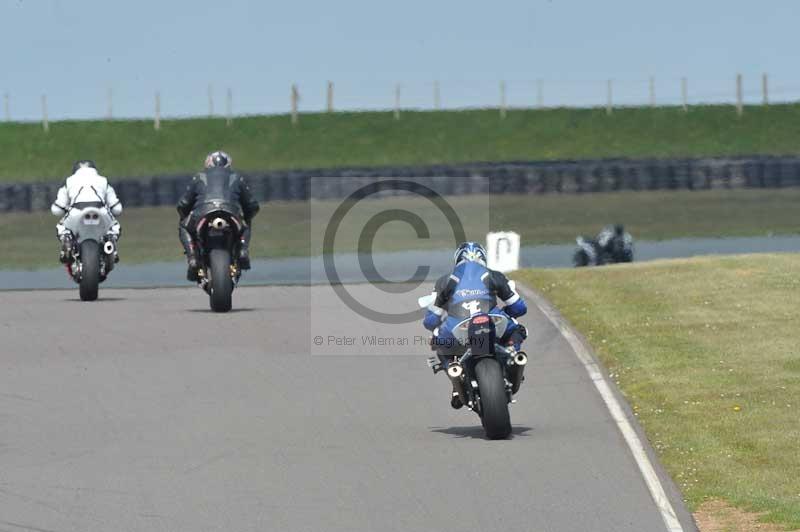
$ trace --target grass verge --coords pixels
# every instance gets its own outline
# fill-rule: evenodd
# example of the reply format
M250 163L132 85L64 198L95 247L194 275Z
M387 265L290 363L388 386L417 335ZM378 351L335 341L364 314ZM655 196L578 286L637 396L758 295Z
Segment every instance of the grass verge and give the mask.
M800 342L800 254L774 254L674 260L594 269L522 271L516 277L542 291L575 327L584 334L629 401L661 459L694 511L705 501L722 500L747 511L762 513L762 520L800 529L800 456L800 355L797 347Z
M521 234L523 245L550 243L570 243L578 234L594 234L606 223L623 222L638 239L655 240L680 237L745 236L797 233L800 222L796 206L800 201L800 189L744 190L626 192L583 195L511 196L471 196L446 198L464 222L468 237L482 242L488 230L513 230ZM277 202L264 205L254 223L253 254L257 257L307 256L312 253L312 240L319 240L339 202ZM453 237L448 225L436 208L423 199L397 197L363 202L344 219L336 247L337 252L357 250L357 238L369 218L388 209L402 209L417 213L431 228L430 239L419 239L410 227L399 222L389 223L378 231L374 246L377 251L393 251L413 249L433 249L453 246ZM125 263L180 260L181 252L177 239L177 215L172 207L128 209L122 216L123 236L120 247ZM53 266L56 254L55 218L48 213L15 213L0 215L0 231L5 236L4 248L0 256L0 268L26 269Z
M740 119L732 106L692 106L687 114L677 107L617 109L611 117L601 109L510 110L503 121L496 110L476 110L402 113L400 120L394 120L390 112L347 112L328 114L301 114L299 124L293 126L288 115L239 117L227 128L224 119L164 120L160 131L154 131L152 121L68 121L52 123L48 134L36 123L0 123L0 147L5 155L0 165L0 182L36 181L64 176L77 158L95 158L104 173L114 178L197 172L205 154L217 147L231 152L239 169L246 171L293 168L454 163L484 161L627 157L726 156L746 154L800 154L800 104L783 104L766 106L748 106Z

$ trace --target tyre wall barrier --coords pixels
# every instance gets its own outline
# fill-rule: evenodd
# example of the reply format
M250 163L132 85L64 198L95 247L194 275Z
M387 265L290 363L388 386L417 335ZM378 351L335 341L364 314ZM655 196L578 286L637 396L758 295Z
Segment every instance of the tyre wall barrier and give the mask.
M317 199L342 199L358 186L369 184L380 178L412 178L415 182L428 185L443 195L494 194L579 194L631 190L695 190L749 188L774 188L800 186L800 157L754 156L750 157L681 159L617 159L562 161L529 161L444 165L294 170L246 173L252 189L259 202ZM191 175L169 175L147 178L109 178L125 207L174 205L191 179ZM0 184L0 212L45 210L49 208L61 183Z

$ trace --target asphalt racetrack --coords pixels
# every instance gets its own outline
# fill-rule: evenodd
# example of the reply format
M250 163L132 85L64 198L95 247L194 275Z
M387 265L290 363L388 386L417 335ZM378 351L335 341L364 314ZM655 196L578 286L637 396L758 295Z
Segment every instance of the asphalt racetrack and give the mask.
M783 235L768 237L705 238L688 238L651 242L641 241L635 243L635 261L640 261L718 254L795 252L800 248L800 235ZM241 283L245 285L289 285L328 284L329 280L319 257L258 259L254 261L253 268L242 277ZM186 266L184 260L146 264L129 264L125 262L123 245L123 260L100 288L137 288L186 286L185 276ZM452 253L448 250L412 251L371 254L378 272L391 281L406 280L418 265L429 265L432 271L427 280L433 282L440 273L452 267ZM0 290L17 289L29 290L66 288L74 289L75 285L61 266L55 263L57 250L54 245L54 264L52 268L33 271L0 270ZM572 267L572 258L576 246L572 244L525 246L521 249L520 264L521 268L559 268ZM356 254L337 254L337 269L342 283L356 283L374 280L365 276Z
M434 377L425 363L427 348L413 344L423 331L418 324L381 325L348 311L329 287L244 287L234 293L235 312L220 316L207 311L207 298L198 289L102 290L98 303L78 302L77 291L0 292L0 328L3 340L0 361L0 531L434 531L454 530L650 532L666 529L630 452L585 371L557 329L534 308L524 321L530 329L528 378L512 408L513 438L507 441L486 441L476 415L449 408L449 385L442 373ZM388 295L369 285L347 286L354 297L389 312L413 309L425 285L408 294ZM670 483L663 479L670 499L687 532L695 528ZM382 337L389 346L369 345Z

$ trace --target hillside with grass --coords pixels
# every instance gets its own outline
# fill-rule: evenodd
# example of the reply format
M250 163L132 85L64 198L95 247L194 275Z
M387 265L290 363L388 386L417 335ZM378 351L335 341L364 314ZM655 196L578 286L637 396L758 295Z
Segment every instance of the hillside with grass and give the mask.
M610 117L601 109L511 110L503 120L497 110L403 112L397 121L390 112L331 113L302 114L296 126L287 115L236 118L229 128L223 119L163 120L159 131L154 130L152 121L68 121L51 123L48 134L36 123L0 123L0 147L5 155L0 163L0 182L40 181L63 177L77 158L94 158L105 174L114 177L141 177L197 171L206 153L219 147L232 153L237 167L245 171L353 166L436 164L486 161L579 159L583 158L766 155L800 154L800 105L746 106L743 116L738 118L732 106L693 106L685 113L678 107L616 109Z

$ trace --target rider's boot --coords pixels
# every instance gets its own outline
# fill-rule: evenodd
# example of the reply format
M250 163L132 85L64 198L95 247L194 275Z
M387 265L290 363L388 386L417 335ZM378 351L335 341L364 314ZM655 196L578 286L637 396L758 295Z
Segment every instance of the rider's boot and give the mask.
M59 260L62 264L66 264L70 262L72 257L72 239L70 233L66 233L59 238L60 242L60 247Z
M187 262L187 280L191 282L199 282L199 269L200 269L195 246L193 239L191 235L182 222L179 222L179 239L183 247Z
M241 238L240 251L238 261L239 268L242 270L249 270L251 267L251 263L249 249L251 230L248 224L243 230Z
M251 263L249 251L249 247L242 245L239 256L238 263L240 270L251 270Z
M194 252L190 253L192 254L187 254L187 280L191 282L199 282L199 264L197 260L196 256Z

